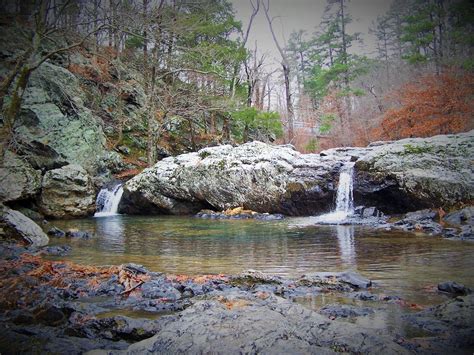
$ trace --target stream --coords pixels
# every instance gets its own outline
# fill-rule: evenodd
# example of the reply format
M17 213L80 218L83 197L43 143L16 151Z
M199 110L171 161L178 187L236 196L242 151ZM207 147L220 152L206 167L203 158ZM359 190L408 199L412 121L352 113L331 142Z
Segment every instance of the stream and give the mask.
M248 269L253 269L286 277L297 277L309 272L353 270L372 280L375 286L374 291L398 296L410 302L425 305L436 304L446 300L445 296L428 290L440 282L452 280L470 287L474 286L474 243L448 240L442 238L397 231L381 231L358 226L315 226L311 217L301 218L290 218L280 221L233 220L209 220L190 217L162 216L133 216L118 215L109 217L75 220L60 220L50 223L47 228L55 226L64 230L74 228L94 234L89 240L51 237L50 245L72 245L71 255L57 258L84 264L105 265L119 264L132 262L143 265L153 271L175 274L236 274Z

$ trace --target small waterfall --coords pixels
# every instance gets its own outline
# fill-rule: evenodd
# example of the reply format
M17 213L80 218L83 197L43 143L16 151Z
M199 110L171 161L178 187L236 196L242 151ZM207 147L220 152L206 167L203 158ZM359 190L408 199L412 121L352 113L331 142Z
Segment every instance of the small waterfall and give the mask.
M354 162L346 162L342 167L340 173L339 182L336 199L336 207L333 212L317 217L317 223L337 224L345 220L348 216L352 215L354 211L353 200L353 180Z
M96 203L96 207L97 211L94 215L94 217L103 217L117 215L118 207L120 201L123 193L123 188L122 184L118 184L110 190L106 188L101 189L97 197Z

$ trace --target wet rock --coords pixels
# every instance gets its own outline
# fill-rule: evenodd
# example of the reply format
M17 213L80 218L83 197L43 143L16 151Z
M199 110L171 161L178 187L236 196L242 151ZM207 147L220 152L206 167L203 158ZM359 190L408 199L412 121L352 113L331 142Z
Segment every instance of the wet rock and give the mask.
M437 210L428 209L424 209L419 211L411 212L405 214L402 219L394 223L393 222L393 227L407 231L416 231L423 232L430 235L440 235L443 231L443 227L438 223L433 220L440 217Z
M437 287L439 291L449 293L455 295L466 295L471 293L473 291L467 287L461 284L459 284L453 281L447 281L445 282L439 283Z
M98 338L103 338L115 341L123 340L130 341L139 341L151 337L161 330L161 325L157 320L138 319L122 316L115 316L101 319L85 319L80 317L76 317L72 325L65 330L65 333L70 336L93 339Z
M50 236L57 237L62 237L66 236L66 232L56 227L52 227L52 228L48 230L47 234Z
M92 214L95 210L95 193L91 179L88 173L79 165L68 165L61 168L48 171L43 178L42 189L39 206L42 213L47 216L55 218L63 218L82 217Z
M268 221L281 220L285 218L282 214L278 214L260 213L252 211L244 211L240 213L230 214L223 212L217 212L210 210L202 210L194 216L198 218L209 219L252 219Z
M293 303L280 299L269 305L265 300L233 299L222 298L218 301L199 301L181 313L179 317L164 317L160 320L167 323L165 328L152 337L132 345L127 349L127 353L209 353L217 350L227 353L246 353L250 354L265 353L307 353L330 354L336 350L354 353L406 353L405 350L388 337L346 322L330 321L325 317ZM107 353L98 351L97 354Z
M360 291L362 292L357 292L350 294L350 297L356 299L364 301L376 301L380 298L378 296L369 292L365 291Z
M375 312L372 308L364 307L358 307L347 305L326 305L320 309L319 313L320 313L329 317L336 318L344 318L355 317L366 316Z
M163 278L163 280L152 280L141 285L141 290L143 298L149 298L153 299L160 298L165 298L171 300L177 300L181 298L181 294L176 288L172 287L170 283L166 283Z
M6 237L23 241L25 243L34 247L39 247L47 245L49 241L48 237L38 225L33 221L19 212L0 205L0 226L3 230Z
M350 271L343 272L337 272L333 273L329 272L322 272L307 274L302 276L297 282L299 284L322 285L326 287L331 287L332 286L336 289L349 291L353 289L357 289L361 288L364 289L369 287L372 285L371 281L354 272Z
M442 304L417 313L404 316L402 317L412 325L433 333L443 333L443 338L447 339L448 344L452 336L462 331L466 334L470 334L470 337L457 344L450 344L458 347L473 346L472 340L474 335L474 295L471 294L466 296L457 297Z
M93 234L89 232L82 231L76 230L68 230L66 233L66 237L72 238L85 239L89 239L93 237Z
M359 206L354 209L354 214L361 217L362 218L369 218L374 217L379 218L384 216L384 214L375 207L371 207Z
M448 214L443 217L443 220L451 225L455 226L468 225L474 225L474 206L470 206L460 210L452 212Z
M53 246L42 248L38 253L41 255L62 256L64 256L69 255L72 249L71 247L67 245L62 245L64 246Z
M257 284L282 284L283 280L280 277L268 274L263 273L256 270L250 269L243 272L239 275L235 276L231 278L231 284L238 285L248 285L253 286Z

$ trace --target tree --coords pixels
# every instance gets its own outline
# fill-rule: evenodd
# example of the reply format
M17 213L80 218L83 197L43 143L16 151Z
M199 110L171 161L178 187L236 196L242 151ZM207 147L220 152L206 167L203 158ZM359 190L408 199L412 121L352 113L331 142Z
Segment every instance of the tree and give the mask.
M281 63L283 72L285 89L287 118L288 126L288 138L289 142L292 142L294 137L294 114L290 84L290 63L287 55L281 46L275 34L273 26L273 22L274 18L270 18L269 12L270 4L270 0L268 0L263 2L263 6L265 14L273 39L282 59Z
M70 44L60 45L54 37L59 31L63 32L69 29L76 30L80 25L77 14L77 4L66 0L53 7L49 7L49 0L40 0L19 9L24 16L32 13L34 17L33 26L28 35L29 46L19 55L13 68L2 81L0 89L0 108L2 108L3 124L0 128L0 162L3 163L4 156L12 138L14 124L20 109L23 95L27 87L30 76L42 63L59 54L80 46L92 35L103 29L104 23L81 35L78 40ZM22 27L21 23L16 23L18 30ZM8 94L9 101L4 100Z

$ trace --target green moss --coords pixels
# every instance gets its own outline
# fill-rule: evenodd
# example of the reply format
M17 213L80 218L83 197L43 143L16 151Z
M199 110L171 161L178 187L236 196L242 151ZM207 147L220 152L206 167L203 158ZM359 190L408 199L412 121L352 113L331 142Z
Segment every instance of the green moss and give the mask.
M199 157L202 159L204 159L212 154L207 151L203 151L199 153Z
M428 153L433 151L433 147L428 145L417 145L405 144L404 146L404 150L401 154L401 155L418 154Z

